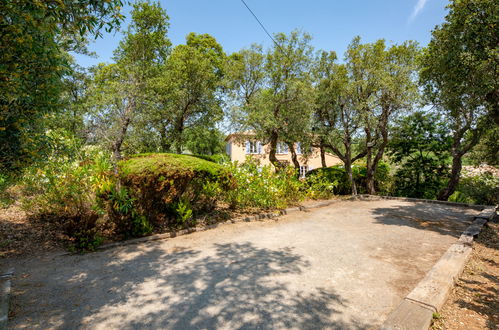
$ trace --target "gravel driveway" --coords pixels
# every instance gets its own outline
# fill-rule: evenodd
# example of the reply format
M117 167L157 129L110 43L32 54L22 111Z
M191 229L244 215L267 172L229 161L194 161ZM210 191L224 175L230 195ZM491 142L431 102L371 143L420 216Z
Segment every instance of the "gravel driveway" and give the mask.
M299 212L271 220L223 225L215 229L161 241L127 246L80 256L47 255L35 258L8 261L6 267L15 267L11 302L12 313L9 326L15 328L53 328L132 329L155 328L186 329L295 329L319 328L364 329L378 327L388 315L458 237L477 212L469 209L441 205L389 200L375 201L345 201L307 212Z

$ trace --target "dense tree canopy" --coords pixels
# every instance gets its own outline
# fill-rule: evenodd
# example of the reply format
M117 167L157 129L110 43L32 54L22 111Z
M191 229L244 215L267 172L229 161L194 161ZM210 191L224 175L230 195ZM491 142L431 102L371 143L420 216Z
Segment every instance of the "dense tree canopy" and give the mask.
M415 186L402 188L407 194L436 198L434 188L428 196L421 192L425 184L441 188L438 198L447 199L457 187L464 156L476 164L482 160L497 165L498 69L497 4L492 0L452 0L445 22L433 31L431 40L423 52L413 40L391 45L382 39L365 44L360 37L353 38L342 59L333 50L314 52L309 34L298 31L274 34L272 46L266 49L257 44L228 55L212 35L190 32L182 44L172 45L168 37L169 17L158 1L140 0L133 3L130 21L110 63L104 63L85 69L75 64L70 52L88 53L87 41L117 27L123 18L120 12L124 0L51 1L6 1L0 4L0 179L17 172L52 149L57 149L58 137L67 137L77 145L101 148L114 156L114 162L137 153L160 152L211 154L223 152L225 127L232 131L253 131L258 139L269 146L271 162L278 171L283 165L276 156L278 143L287 144L293 166L301 166L294 146L300 141L304 158L310 156L309 145L320 148L325 167L325 151L334 153L343 162L353 194L357 194L352 168L361 165L366 167L365 192L376 194L374 181L379 163L389 161L403 169L397 172L398 177L414 175L421 179ZM424 110L411 115L418 104ZM446 172L451 157L452 169ZM448 175L435 181L437 175ZM391 145L389 155L384 151ZM453 143L447 145L449 135Z
M281 166L276 157L277 142L286 142L293 157L294 165L298 166L296 160L296 153L293 146L295 142L300 142L302 138L306 137L310 127L312 106L311 97L312 93L310 72L312 60L312 48L310 44L311 37L307 34L294 31L290 35L280 34L275 35L276 44L265 54L261 54L261 47L255 46L232 57L236 67L232 70L234 82L235 94L238 98L236 108L239 114L237 118L242 127L254 131L259 139L270 145L270 160L276 168Z
M344 163L352 185L352 193L356 195L356 188L352 177L351 164L357 160L366 157L367 171L367 192L374 194L374 178L378 164L382 158L387 144L391 120L402 111L411 109L417 98L417 85L415 79L415 59L419 49L413 41L387 47L383 39L372 43L361 44L360 38L355 37L347 50L344 64L337 64L335 52L322 52L317 62L315 70L316 83L315 127L318 134L319 145L326 146L336 154Z
M122 18L120 11L123 2L118 0L106 1L90 0L74 2L69 0L55 1L20 1L6 0L0 4L0 83L0 172L15 172L34 159L38 158L45 148L43 117L57 110L60 105L60 94L63 90L62 77L68 71L69 65L65 51L79 49L87 36L99 36L103 27L109 30L118 26Z
M446 200L454 191L458 184L462 163L462 157L476 145L483 131L494 122L497 126L499 115L499 73L498 69L499 55L499 34L497 29L499 17L499 7L495 0L455 0L448 6L449 12L444 23L436 28L432 34L432 39L422 57L421 81L428 101L435 105L443 112L450 123L450 127L453 133L452 154L453 159L452 170L447 187L441 191L438 198Z

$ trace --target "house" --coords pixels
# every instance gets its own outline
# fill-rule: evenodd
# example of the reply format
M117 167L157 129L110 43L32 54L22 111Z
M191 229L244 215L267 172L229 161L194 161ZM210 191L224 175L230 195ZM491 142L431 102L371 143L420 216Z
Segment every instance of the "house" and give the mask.
M243 163L248 156L259 161L261 165L271 165L269 158L270 150L270 144L264 144L256 139L255 134L250 132L243 133L237 133L229 134L226 138L226 152L229 156L231 161L236 161ZM300 142L294 145L300 166L300 176L304 177L307 172L315 168L322 167L321 157L319 148L312 148L310 153L303 152ZM293 165L292 159L287 144L278 141L276 157L281 163L288 165ZM327 166L342 164L341 160L332 154L325 152L325 161Z

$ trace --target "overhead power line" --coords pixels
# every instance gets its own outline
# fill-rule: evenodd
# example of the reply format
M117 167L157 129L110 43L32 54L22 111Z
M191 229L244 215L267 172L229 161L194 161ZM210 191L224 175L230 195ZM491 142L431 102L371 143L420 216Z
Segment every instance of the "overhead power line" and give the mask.
M256 15L247 4L244 0L241 0L241 1L252 15L256 20L264 31L268 36L281 51L282 52L286 55L286 53L282 48L276 41L268 31L263 24Z

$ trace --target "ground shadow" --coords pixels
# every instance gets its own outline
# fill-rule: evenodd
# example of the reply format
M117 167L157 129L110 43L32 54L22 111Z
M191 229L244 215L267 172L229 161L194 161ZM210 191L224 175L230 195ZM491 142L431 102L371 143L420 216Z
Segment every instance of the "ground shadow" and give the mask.
M459 237L463 232L472 222L474 215L479 213L476 210L439 204L408 202L402 205L398 205L387 207L376 208L372 210L375 221L380 224L396 226L408 226L416 229L433 231L443 235L447 235L455 237Z
M39 265L31 267L32 273L24 279L21 273L14 281L14 300L17 310L10 322L11 326L71 328L90 327L130 328L211 329L220 328L243 329L268 328L300 328L363 329L369 327L356 320L332 321L346 301L333 292L318 288L306 291L290 290L288 282L281 279L301 272L310 265L304 258L289 249L274 250L257 247L249 243L216 244L211 252L177 248L165 251L160 242L148 244L121 248L119 252L108 251L81 256L61 257L44 267Z

